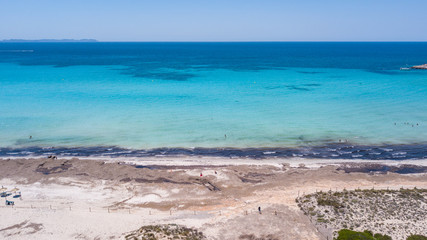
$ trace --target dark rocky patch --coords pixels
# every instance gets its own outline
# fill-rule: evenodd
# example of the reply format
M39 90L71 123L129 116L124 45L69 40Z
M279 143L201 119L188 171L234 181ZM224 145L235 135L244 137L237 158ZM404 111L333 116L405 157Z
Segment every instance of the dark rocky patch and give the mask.
M89 174L85 173L78 173L75 175L80 176L89 176Z
M267 177L273 177L274 175L275 174L270 174L254 172L249 172L243 176L239 176L239 178L242 182L247 183L259 183L263 181Z
M239 240L279 240L279 238L275 237L276 236L270 234L266 236L263 236L257 237L253 234L244 234L239 236Z
M66 161L61 164L61 165L53 167L45 167L45 164L48 162L45 162L39 165L38 166L35 171L47 175L51 174L60 173L67 171L68 169L72 167L72 164L68 162L70 161Z
M132 181L132 179L128 177L126 178L124 178L119 181L121 182L125 182L126 183Z
M122 179L119 181L125 183L129 182L134 181L138 183L163 183L182 184L187 185L192 184L196 184L201 185L207 188L208 190L213 191L220 191L220 188L208 180L207 179L197 178L191 178L186 181L178 181L163 177L153 178L154 179L142 178L133 178L127 177Z
M427 173L427 166L422 166L405 164L396 166L392 166L380 164L363 164L360 163L356 164L348 164L340 166L337 170L342 170L346 172L347 173L355 172L366 173L376 173L385 174L388 172L403 174L422 173Z
M252 179L243 177L239 177L240 180L245 183L259 183L263 181L260 180Z
M7 236L22 235L22 230L30 229L31 230L27 233L29 234L33 234L38 232L42 230L43 228L43 224L34 223L30 222L27 220L28 221L24 221L18 224L13 225L2 229L0 229L0 232L4 232L16 230L20 230L19 231L15 233L11 233L7 234Z
M205 179L198 179L201 185L205 186L208 190L213 191L220 191L220 189L215 185L209 181Z

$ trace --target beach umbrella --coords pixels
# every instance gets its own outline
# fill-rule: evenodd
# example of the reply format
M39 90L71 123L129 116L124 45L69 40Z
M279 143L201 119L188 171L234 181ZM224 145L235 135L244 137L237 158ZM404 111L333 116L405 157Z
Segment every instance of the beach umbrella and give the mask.
M9 191L14 192L15 192L19 190L19 189L15 187L15 188Z
M2 186L2 188L0 188L0 192L6 191L8 189Z

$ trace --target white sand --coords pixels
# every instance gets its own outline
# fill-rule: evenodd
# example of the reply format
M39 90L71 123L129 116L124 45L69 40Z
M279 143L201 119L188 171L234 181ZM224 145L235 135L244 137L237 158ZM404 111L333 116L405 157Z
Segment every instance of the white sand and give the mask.
M339 164L339 160L300 160L290 165L297 167L302 163L313 168L311 170L294 168L282 169L283 164L292 162L288 159L261 160L262 166L258 160L234 159L232 166L222 167L230 159L223 159L210 166L204 159L197 158L190 161L163 160L161 164L173 166L186 166L186 168L157 170L139 169L114 163L103 165L98 161L71 161L72 167L63 172L47 175L40 174L34 170L41 163L48 167L61 166L62 160L46 162L42 159L37 160L5 161L0 167L1 176L9 176L0 178L0 184L12 188L16 186L22 190L22 200L15 199L15 208L0 206L0 215L3 219L0 223L0 237L6 239L119 239L126 233L145 225L153 224L176 223L200 229L211 239L237 239L242 233L251 233L266 237L270 232L281 239L304 239L311 240L324 238L302 213L294 202L299 195L320 191L362 188L390 188L410 187L427 188L427 174L409 175L387 174L374 175L362 174L347 174L335 171L333 167L319 168L327 163ZM210 191L204 182L198 179L210 182L219 188L219 191ZM160 164L156 159L149 160L143 159L144 164ZM161 177L172 182L148 182ZM263 208L263 216L257 213L258 206ZM249 162L255 163L259 166L250 166ZM197 166L193 168L187 168L192 164ZM132 180L122 181L127 178ZM234 165L245 162L238 166ZM202 171L203 177L199 176Z

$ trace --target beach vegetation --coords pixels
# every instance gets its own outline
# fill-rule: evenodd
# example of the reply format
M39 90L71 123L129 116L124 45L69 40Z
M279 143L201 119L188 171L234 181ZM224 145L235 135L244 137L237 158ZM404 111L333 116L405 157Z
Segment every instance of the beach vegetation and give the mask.
M144 226L139 229L128 234L125 237L126 240L137 240L141 239L154 240L162 239L193 240L205 240L206 238L203 233L195 229L182 226L174 224L167 224L163 225L154 225Z
M422 235L412 235L408 237L407 240L427 240L427 237Z
M343 229L339 231L338 232L338 237L334 239L339 240L392 240L392 238L390 236L386 235L378 234L380 233L374 234L368 230L363 231L365 232L360 232L354 231L347 229Z
M427 213L427 190L415 188L411 189L401 189L396 190L384 189L367 189L347 190L343 192L321 192L321 191L297 198L297 202L300 208L312 221L316 225L320 225L328 230L333 237L339 237L338 231L345 229L352 232L342 231L343 236L357 236L361 237L372 236L366 239L373 239L388 240L392 238L399 239L406 239L410 233L425 231L424 220ZM385 233L388 235L372 234L373 232ZM359 233L364 229L369 229L370 231ZM416 237L410 240L418 240Z
M326 197L327 198L320 197L322 198L318 198L317 201L318 205L323 206L331 206L335 208L341 208L345 206L339 202L335 199Z

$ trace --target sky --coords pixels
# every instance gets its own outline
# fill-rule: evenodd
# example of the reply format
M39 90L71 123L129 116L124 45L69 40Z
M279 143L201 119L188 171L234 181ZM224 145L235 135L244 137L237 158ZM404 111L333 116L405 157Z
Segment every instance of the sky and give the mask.
M0 0L0 39L76 39L89 38L101 41L427 41L427 0L421 0Z

